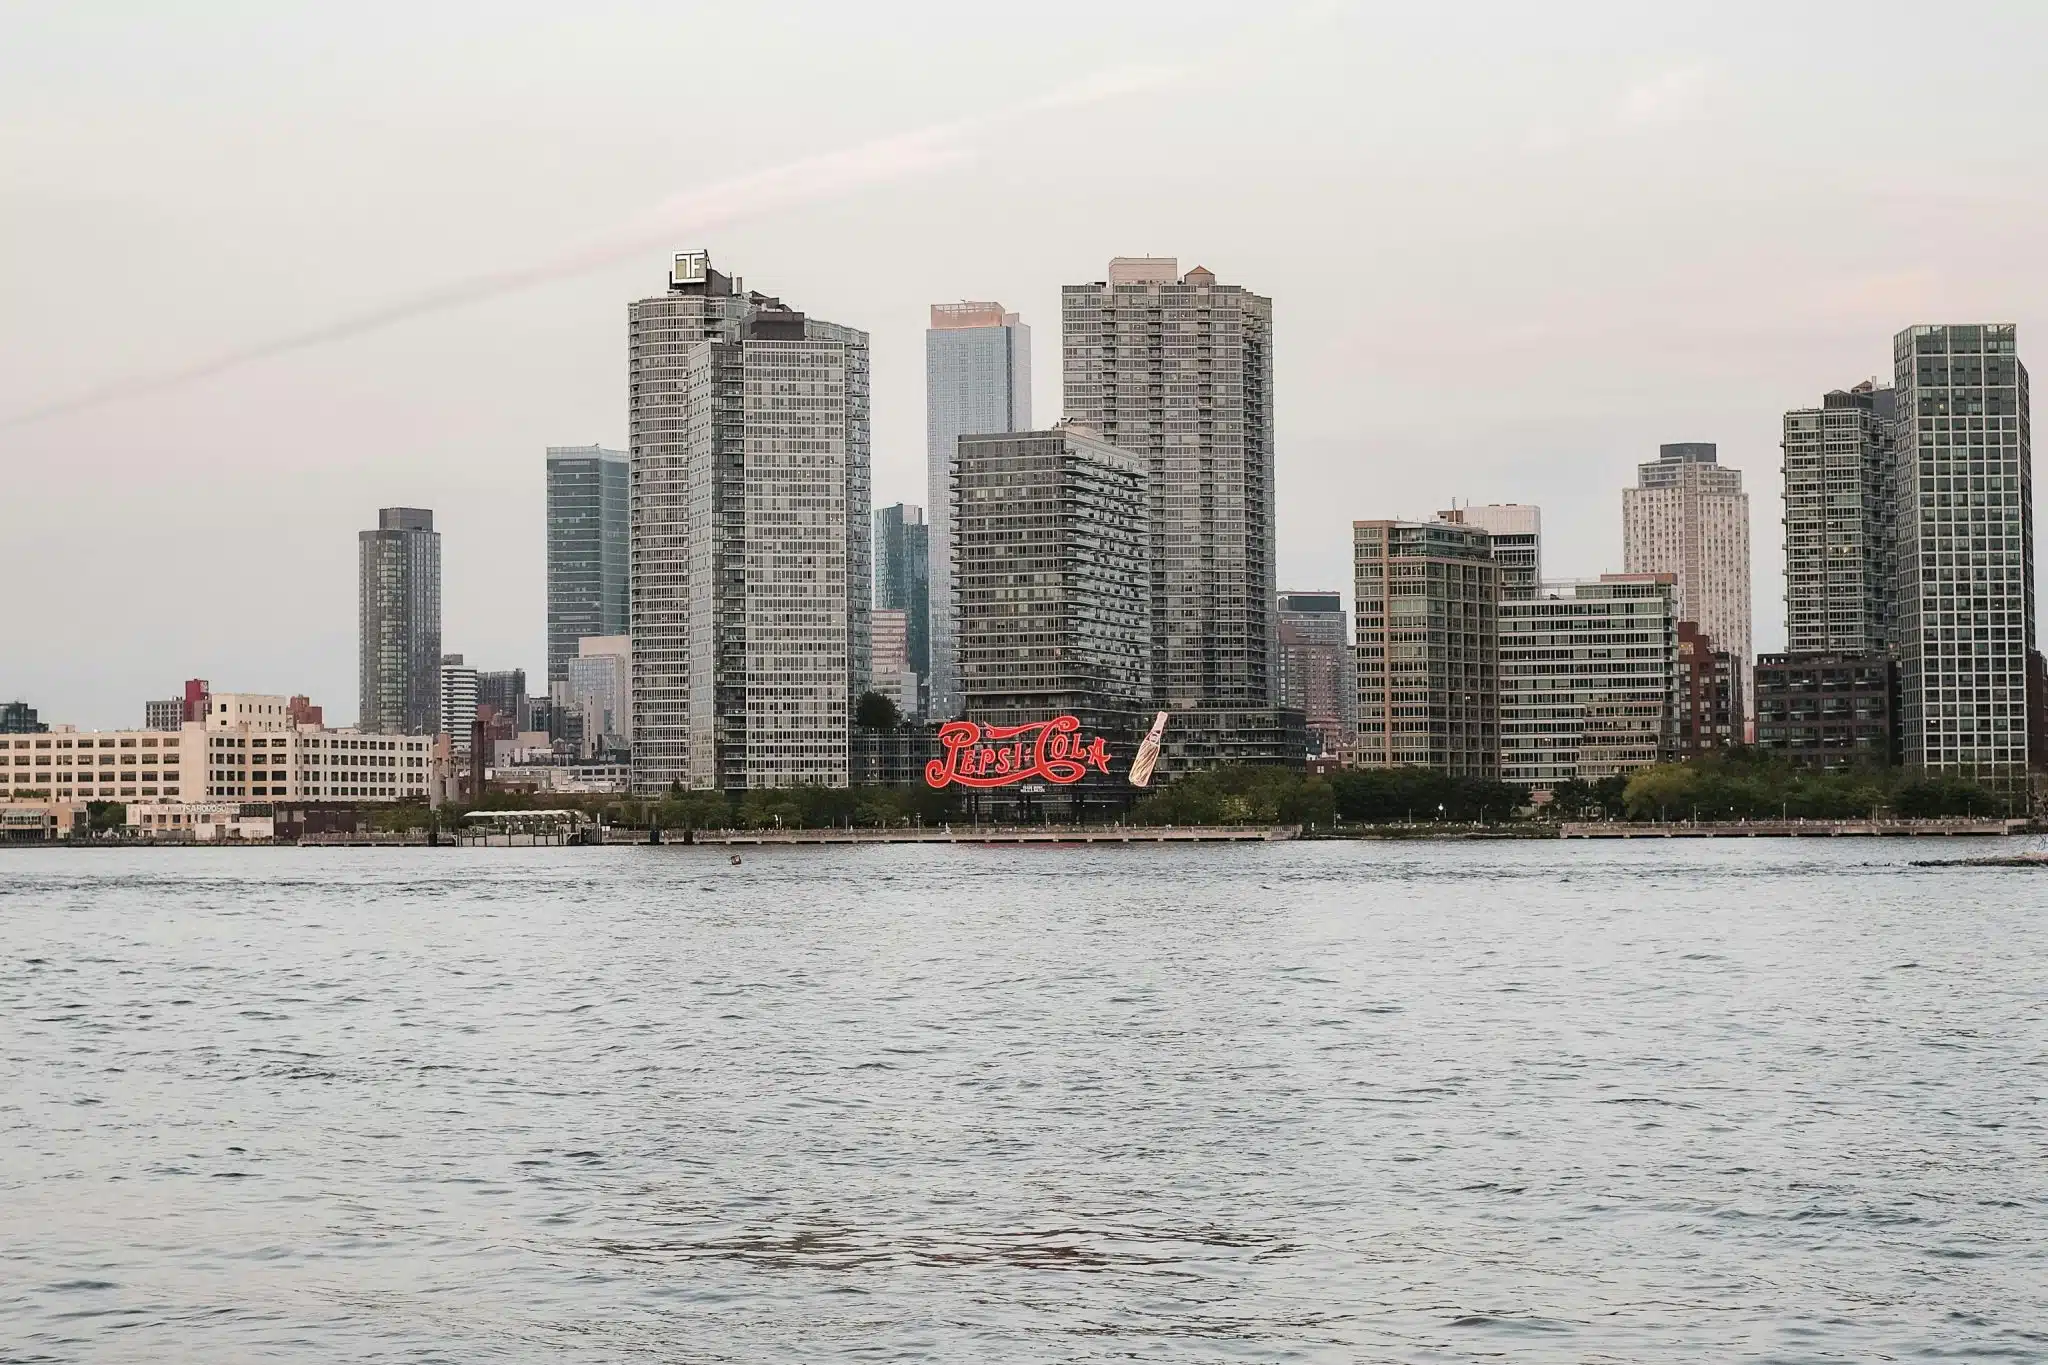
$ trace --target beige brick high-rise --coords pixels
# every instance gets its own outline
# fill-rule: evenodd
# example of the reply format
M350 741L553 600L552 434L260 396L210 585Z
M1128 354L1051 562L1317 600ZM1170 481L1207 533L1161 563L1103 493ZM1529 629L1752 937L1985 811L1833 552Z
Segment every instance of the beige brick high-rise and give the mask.
M1735 659L1741 680L1747 680L1752 652L1749 507L1739 471L1718 465L1714 443L1691 442L1661 445L1659 460L1640 464L1638 487L1623 490L1624 566L1628 574L1667 573L1676 576L1679 619L1694 622Z

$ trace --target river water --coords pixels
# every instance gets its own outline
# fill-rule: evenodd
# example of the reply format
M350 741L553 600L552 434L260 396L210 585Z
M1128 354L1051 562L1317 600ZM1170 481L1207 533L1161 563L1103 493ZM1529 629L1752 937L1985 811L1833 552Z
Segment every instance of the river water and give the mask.
M1913 869L1909 858L2014 851L2031 841L1799 841L745 850L741 866L709 848L0 851L0 1361L112 1361L1613 1361L2048 1360L2048 870Z

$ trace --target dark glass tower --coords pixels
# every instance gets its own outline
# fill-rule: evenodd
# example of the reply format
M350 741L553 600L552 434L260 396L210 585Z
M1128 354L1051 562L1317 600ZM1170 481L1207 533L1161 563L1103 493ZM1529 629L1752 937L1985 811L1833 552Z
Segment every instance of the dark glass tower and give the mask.
M595 446L547 448L547 655L549 684L564 682L580 637L628 634L629 606L629 467L626 453Z
M931 669L929 585L930 555L930 531L923 509L914 505L898 504L876 511L874 535L876 572L874 606L883 610L902 610L907 614L908 666L919 675L921 691L929 686Z
M359 532L360 584L359 649L359 729L369 734L433 734L439 730L439 672L441 656L441 545L429 509L387 508L380 510L378 528Z

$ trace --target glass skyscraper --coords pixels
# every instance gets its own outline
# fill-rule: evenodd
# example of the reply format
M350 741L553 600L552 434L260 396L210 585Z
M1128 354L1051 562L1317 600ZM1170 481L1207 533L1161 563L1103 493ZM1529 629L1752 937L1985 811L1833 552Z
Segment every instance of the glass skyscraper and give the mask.
M927 340L927 414L929 522L929 710L936 718L957 716L963 706L956 653L957 617L954 592L954 472L960 435L1018 432L1031 427L1030 330L1015 313L992 301L932 305Z
M929 592L930 553L930 529L921 506L898 504L875 511L874 537L875 569L875 609L904 612L906 638L905 653L908 667L918 675L921 695L928 693L930 674Z
M629 464L625 452L594 446L548 447L546 454L547 545L546 560L548 682L552 685L565 681L580 637L627 635L629 611Z
M439 670L441 659L441 544L429 509L387 508L380 510L378 528L359 532L359 729L370 734L435 734L440 727Z

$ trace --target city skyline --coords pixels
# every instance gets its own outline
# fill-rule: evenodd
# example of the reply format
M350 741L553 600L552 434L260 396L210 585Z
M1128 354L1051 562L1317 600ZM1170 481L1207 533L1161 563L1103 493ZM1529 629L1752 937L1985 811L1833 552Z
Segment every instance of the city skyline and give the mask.
M1846 27L1800 11L1754 26L1645 11L1539 17L1499 8L1451 50L1427 21L1283 5L1252 29L1226 14L1167 33L1131 14L1088 15L1085 52L1050 24L995 38L978 15L947 28L912 81L878 34L788 32L760 17L589 19L579 60L564 70L527 16L495 16L488 37L501 79L478 82L474 30L417 32L372 15L336 36L281 17L273 52L321 57L317 78L285 85L206 40L204 24L158 32L157 52L193 81L110 79L107 52L73 15L37 16L8 50L10 228L0 409L10 413L131 373L154 371L468 274L548 256L674 192L933 124L934 105L973 109L1101 67L1103 51L1196 70L1229 40L1234 81L1163 83L1143 100L1032 114L968 160L907 182L734 221L688 237L875 336L875 503L925 502L920 344L932 300L995 298L1033 322L1034 423L1060 416L1054 314L1061 282L1092 276L1110 251L1174 251L1275 298L1279 584L1346 584L1345 526L1359 514L1424 518L1453 498L1543 505L1548 575L1583 578L1619 564L1611 491L1663 441L1711 439L1750 489L1756 651L1783 645L1775 472L1782 414L1891 367L1886 337L1920 320L1985 315L2033 328L2048 305L2048 277L2031 254L2029 88L2017 75L2048 19L1994 12L1967 42L1924 15ZM554 442L626 444L615 336L618 304L639 294L652 251L589 275L5 432L22 496L0 511L5 566L60 565L76 600L25 603L24 622L47 647L0 660L0 689L88 723L122 724L166 679L206 673L245 687L315 692L348 721L354 644L323 628L354 596L345 537L385 504L433 506L449 542L446 615L473 656L542 672L542 488L505 471ZM821 121L823 80L716 141L684 136L726 93L617 79L703 45L706 25L722 47L813 76L857 60L884 74ZM161 562L201 579L237 575L252 549L277 562L243 590L279 627L260 640L213 620L166 640L129 586ZM343 118L345 82L372 73L392 42L440 78L398 90L389 127ZM1918 166L1910 196L1878 162L1831 149L1881 143ZM1402 111L1423 96L1461 111L1448 123L1391 136ZM107 522L90 554L49 510L88 508ZM1788 70L1782 55L1820 45L1842 58L1825 72ZM89 320L146 295L115 343ZM222 99L266 111L231 128L217 122ZM107 248L110 233L153 242L148 261ZM396 195L434 210L397 218L373 207ZM546 138L504 137L534 117L544 98ZM180 528L223 520L235 533L195 538Z

